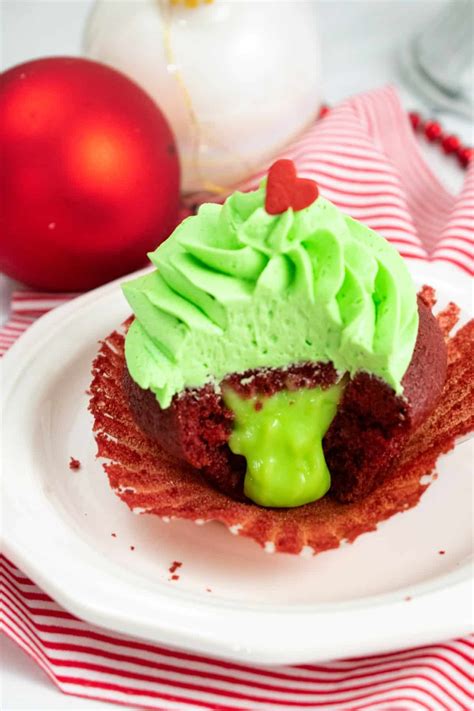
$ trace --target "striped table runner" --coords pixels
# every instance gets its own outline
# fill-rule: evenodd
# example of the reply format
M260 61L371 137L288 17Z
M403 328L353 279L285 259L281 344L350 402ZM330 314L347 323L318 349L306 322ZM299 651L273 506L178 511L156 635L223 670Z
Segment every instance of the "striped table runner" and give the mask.
M473 685L474 637L388 654L298 667L260 667L234 663L176 651L100 630L73 617L53 601L8 560L0 556L2 615L2 630L15 641L40 665L53 682L65 693L141 708L192 711L207 709L227 711L284 709L399 710L474 709ZM464 188L457 197L450 195L426 166L394 89L386 88L351 99L332 111L330 115L313 126L281 156L294 159L300 175L316 179L322 194L354 217L382 233L406 258L448 262L454 267L473 274L474 165L467 173ZM13 295L11 320L0 330L0 354L4 353L37 317L75 296L70 294L47 294L23 291ZM263 175L255 176L245 187L254 186Z
M2 557L0 561L4 631L36 661L56 685L65 693L145 708L190 711L213 709L221 711L285 709L396 710L452 710L473 708L472 675L474 639L462 639L395 653L315 665L310 664L291 667L256 667L180 652L110 633L82 622L63 610L28 579L9 561Z

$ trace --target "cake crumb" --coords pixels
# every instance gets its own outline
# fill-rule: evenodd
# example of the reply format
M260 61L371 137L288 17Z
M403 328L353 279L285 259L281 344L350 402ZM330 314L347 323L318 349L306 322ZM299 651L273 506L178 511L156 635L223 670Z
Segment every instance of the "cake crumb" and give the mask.
M183 565L182 562L177 561L173 561L173 562L169 569L169 573L172 574L173 574Z
M439 555L444 555L446 551L444 550L440 550L438 551Z
M117 537L117 534L113 532L112 534L111 532L111 536L115 538Z
M175 574L173 575L172 575L170 579L171 581L175 581L179 580L180 576Z
M81 467L81 462L77 459L71 456L70 458L69 467L72 471L75 471L80 469Z
M212 593L212 589L208 588L206 588L206 592Z
M134 551L135 550L135 546L131 545L130 548L131 551Z

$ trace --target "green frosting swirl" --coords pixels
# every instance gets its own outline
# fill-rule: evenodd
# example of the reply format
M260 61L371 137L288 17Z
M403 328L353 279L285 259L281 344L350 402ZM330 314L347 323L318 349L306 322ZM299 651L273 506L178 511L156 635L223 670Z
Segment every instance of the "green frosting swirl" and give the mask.
M150 257L157 270L122 286L136 317L126 337L126 361L132 378L143 388L153 390L162 408L168 407L173 396L188 387L199 387L210 381L218 383L228 374L258 367L279 367L302 362L332 361L338 371L353 374L360 370L370 372L388 383L398 393L402 393L401 380L411 360L418 328L418 315L415 289L405 264L395 248L375 232L340 212L334 205L321 196L309 207L295 213L291 208L280 215L269 215L264 208L265 186L252 193L234 193L223 205L203 204L196 216L186 219Z

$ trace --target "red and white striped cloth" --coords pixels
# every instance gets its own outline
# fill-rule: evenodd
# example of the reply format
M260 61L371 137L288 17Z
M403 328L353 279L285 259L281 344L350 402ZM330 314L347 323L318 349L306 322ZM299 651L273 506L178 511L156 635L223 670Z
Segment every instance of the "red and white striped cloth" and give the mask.
M143 708L188 711L217 710L221 711L287 709L378 710L468 710L473 708L472 673L474 643L472 639L462 639L395 653L315 665L311 664L288 667L261 667L235 663L177 651L110 633L82 622L63 610L5 558L0 558L2 585L0 593L4 610L3 623L5 632L27 652L65 693Z
M0 596L2 603L2 627L44 670L54 683L65 693L142 708L190 711L212 709L221 711L285 709L387 710L473 710L473 637L391 654L297 667L263 667L233 663L168 649L101 630L73 617L42 592L9 561L0 556ZM463 191L456 197L449 194L425 165L405 114L393 89L387 88L351 99L332 111L329 116L312 127L283 154L295 160L299 174L316 179L323 195L334 201L338 206L384 235L408 258L444 261L472 274L473 270L474 218L474 165L468 171ZM13 296L11 320L0 331L0 354L4 353L36 318L75 295L19 292ZM261 176L256 176L247 186L254 185Z

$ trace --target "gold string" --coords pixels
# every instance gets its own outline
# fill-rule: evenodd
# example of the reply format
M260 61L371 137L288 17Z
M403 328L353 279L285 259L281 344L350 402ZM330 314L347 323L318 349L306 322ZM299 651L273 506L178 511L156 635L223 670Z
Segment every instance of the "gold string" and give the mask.
M184 3L186 7L197 7L200 3L211 4L214 0L160 0L160 6L162 11L164 32L163 33L163 40L167 65L174 65L174 75L182 93L184 103L188 113L190 123L193 133L191 157L190 162L198 177L201 187L200 189L219 196L227 194L231 191L228 186L223 186L208 180L204 175L201 168L199 157L199 151L203 141L203 131L195 110L191 96L183 76L178 66L171 39L172 19L172 6L177 6ZM218 145L238 162L244 166L248 175L254 172L257 168L227 146L219 142Z
M202 134L201 127L194 108L191 96L177 63L171 40L171 18L170 7L166 1L160 3L163 13L163 20L164 31L163 40L167 65L173 65L175 69L173 73L181 90L184 102L188 113L189 119L193 134L192 143L192 158L191 163L198 175L199 180L205 190L217 194L223 194L229 191L228 189L207 180L202 173L199 161L199 149L201 144ZM184 0L187 7L196 7L200 0ZM180 4L181 0L171 0L172 5ZM214 0L205 0L206 3L210 3ZM188 3L196 3L192 5Z

